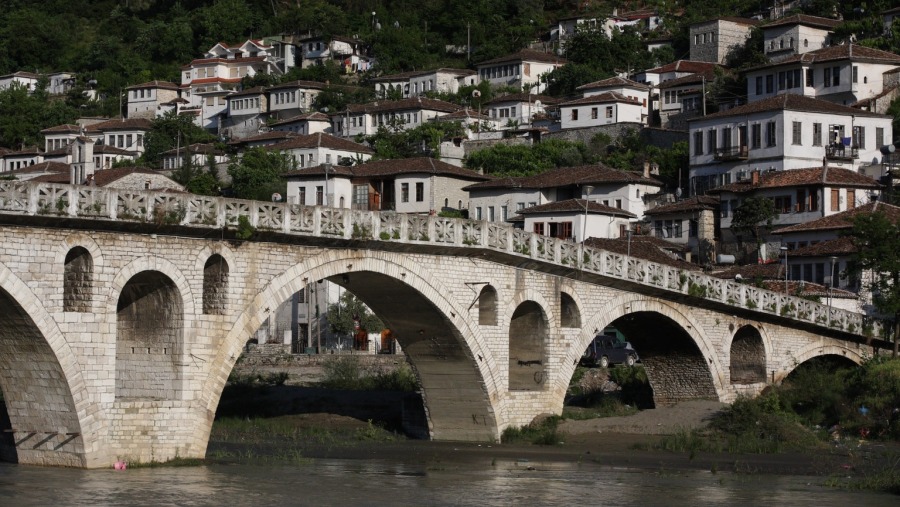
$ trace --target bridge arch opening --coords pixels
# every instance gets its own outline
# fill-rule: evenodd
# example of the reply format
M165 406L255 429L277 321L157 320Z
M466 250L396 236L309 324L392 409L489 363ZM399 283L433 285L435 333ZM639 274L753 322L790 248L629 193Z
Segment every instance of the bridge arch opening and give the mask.
M169 277L159 271L145 271L135 274L124 286L117 302L116 367L116 382L115 395L117 399L178 399L181 392L181 355L183 346L184 318L183 302L179 290Z
M46 338L21 304L7 291L0 289L0 306L5 310L0 313L0 391L7 418L0 412L0 460L34 464L70 466L84 466L84 448L77 411L64 371Z
M63 298L64 311L71 312L89 312L91 307L94 265L92 256L86 248L77 246L67 252L64 263Z
M577 304L571 295L565 292L560 292L560 314L561 318L560 323L562 327L569 328L581 328L581 315Z
M478 321L479 325L497 326L498 321L498 299L496 289L490 285L485 285L480 291L478 299Z
M637 352L644 368L651 388L653 405L669 405L691 399L719 399L710 366L712 360L706 358L689 332L672 318L656 311L637 311L621 316L608 324L618 330Z
M546 360L545 353L545 342L548 331L548 325L547 318L542 307L536 301L525 301L517 306L511 318L509 329L509 391L531 391L543 389L545 382L544 373Z
M203 290L202 301L204 314L212 314L219 315L224 313L227 300L227 296L229 269L229 265L223 256L219 254L214 254L209 257L204 266Z
M758 329L751 325L746 325L737 330L733 338L730 349L730 380L732 384L752 384L766 381L766 358L765 349L762 337Z

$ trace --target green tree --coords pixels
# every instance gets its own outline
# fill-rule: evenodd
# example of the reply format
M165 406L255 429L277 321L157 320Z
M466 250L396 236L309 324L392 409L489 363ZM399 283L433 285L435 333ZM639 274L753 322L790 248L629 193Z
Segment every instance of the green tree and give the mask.
M352 335L356 330L356 324L370 332L379 332L385 327L382 321L359 299L349 291L344 291L341 295L338 302L330 305L327 309L327 319L331 328L332 332L345 335Z
M173 110L164 115L154 119L145 139L145 152L142 157L144 165L151 167L159 167L162 157L162 153L179 147L183 148L195 143L210 142L214 140L214 136L194 123L191 117L187 115L177 115ZM191 178L187 177L183 183L187 182Z
M498 176L526 176L540 173L555 167L575 166L590 164L596 161L596 157L592 155L588 149L583 143L554 139L549 139L533 145L513 145L501 144L472 153L465 159L465 167L476 170L482 170L487 174Z
M767 231L771 229L774 219L779 215L776 213L773 200L763 197L747 197L734 211L731 228L736 234L750 234L756 243L757 249L757 254L762 260L762 248L763 240Z
M232 180L232 192L235 198L269 201L273 193L279 193L286 196L286 182L281 178L282 174L291 169L288 159L284 154L270 152L258 147L245 151L242 157L228 166L228 173Z
M898 352L898 332L900 332L900 226L889 218L884 212L878 212L858 215L853 222L853 226L849 234L856 251L851 271L857 275L870 271L871 276L860 277L864 282L864 287L870 291L875 308L882 314L890 317L893 321L894 357Z

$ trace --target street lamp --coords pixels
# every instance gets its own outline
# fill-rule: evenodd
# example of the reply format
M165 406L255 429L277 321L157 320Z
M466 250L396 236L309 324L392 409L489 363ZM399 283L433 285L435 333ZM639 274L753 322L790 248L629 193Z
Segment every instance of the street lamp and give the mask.
M788 267L788 246L781 246L780 249L783 253L784 257L785 275L785 295L789 294L788 285L788 274L789 270Z
M585 213L583 226L583 230L582 243L586 242L586 234L588 214L589 200L590 195L593 191L594 187L590 185L584 185L583 190L584 188L585 200Z

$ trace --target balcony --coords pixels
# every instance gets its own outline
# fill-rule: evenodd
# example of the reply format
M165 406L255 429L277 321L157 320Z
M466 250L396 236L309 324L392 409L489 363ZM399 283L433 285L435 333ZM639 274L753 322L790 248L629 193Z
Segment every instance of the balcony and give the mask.
M723 161L744 160L748 159L748 148L745 144L744 146L727 147L715 149L714 159L718 161Z
M859 158L859 151L857 146L846 146L842 144L832 144L827 146L826 145L825 155L827 159L836 160L851 160Z

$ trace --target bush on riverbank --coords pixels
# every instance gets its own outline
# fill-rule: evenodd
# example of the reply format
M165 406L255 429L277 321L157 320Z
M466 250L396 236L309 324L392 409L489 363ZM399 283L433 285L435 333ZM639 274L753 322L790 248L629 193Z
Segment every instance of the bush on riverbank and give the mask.
M643 366L604 368L587 368L578 366L570 383L569 393L563 413L564 419L588 419L593 418L632 415L640 409L653 408L652 390Z
M357 356L344 356L324 364L324 378L320 383L322 387L333 389L358 390L387 390L409 392L417 391L417 381L411 368L405 363L400 364L396 369L389 371L384 371L377 367L364 367Z
M563 438L558 431L558 426L562 418L558 416L550 416L534 422L526 426L520 427L508 427L502 432L501 441L508 444L523 443L528 443L538 445L556 445L562 442Z

